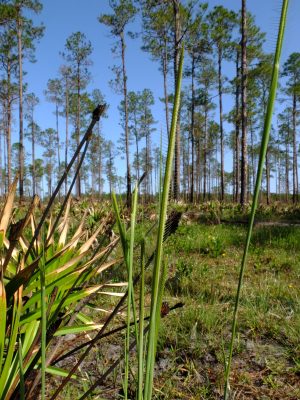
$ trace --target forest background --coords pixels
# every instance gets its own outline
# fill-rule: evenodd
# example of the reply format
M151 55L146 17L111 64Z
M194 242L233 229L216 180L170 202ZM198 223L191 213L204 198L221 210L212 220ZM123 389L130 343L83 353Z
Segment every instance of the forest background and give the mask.
M90 46L83 71L86 75L82 81L81 94L81 135L88 120L91 109L100 99L108 104L107 116L97 133L102 137L94 141L82 172L80 191L77 184L77 193L108 192L113 188L121 193L126 191L125 123L123 95L114 83L115 72L120 73L121 60L118 48L111 52L118 42L104 23L99 23L99 16L113 12L108 1L90 1L88 5L80 0L76 2L42 1L38 14L24 6L24 19L32 19L32 26L44 28L38 40L32 37L33 50L28 55L25 48L23 59L24 122L25 146L24 195L31 195L34 190L44 197L50 194L65 164L66 155L72 154L72 147L76 141L76 105L70 110L68 139L66 139L66 111L62 66L72 68L66 42L77 32L81 32L83 41ZM221 198L230 193L237 200L239 196L243 160L234 138L234 131L240 130L238 141L242 140L241 123L234 114L236 105L236 71L234 51L240 44L239 2L210 1L206 8L204 2L183 0L181 13L183 36L187 43L187 52L184 83L184 98L181 115L180 192L190 197L191 190L197 195L213 194ZM145 171L149 172L142 191L149 194L157 193L160 139L161 135L163 153L167 146L168 129L166 121L164 84L160 57L154 56L147 37L147 30L153 21L149 15L147 28L147 1L129 2L125 3L132 3L136 8L125 27L125 54L127 85L129 96L128 130L129 138L129 162L133 180ZM248 136L247 140L248 182L248 192L252 193L259 148L264 106L271 62L267 55L274 51L280 4L280 0L259 2L255 0L247 3L253 30L249 37L256 47L248 62ZM297 166L298 144L293 142L293 125L298 126L297 117L293 120L290 71L281 78L281 90L277 104L264 187L266 192L291 193L297 198L298 188ZM201 61L196 62L194 82L195 97L199 99L207 89L209 102L207 122L208 131L203 135L203 118L205 106L197 102L192 112L191 71L191 28L199 15L201 16L198 28L198 40L207 40L208 44ZM224 37L224 48L222 58L222 109L223 140L220 133L220 97L218 75L218 50L213 31L218 24L213 14L214 6L232 7L234 14ZM1 174L0 190L2 195L7 190L8 180L7 110L7 86L3 83L7 80L4 56L0 67L2 81ZM19 145L20 127L19 119L18 69L16 65L12 82L15 92L11 100L12 113L11 128L12 176L20 169ZM297 17L300 11L299 2L293 1L290 6L282 60L286 63L291 54L297 52ZM174 85L173 61L174 45L172 16L170 21L161 22L168 25L167 91L171 101ZM136 94L140 95L138 130L136 135L134 109L137 105ZM36 131L35 162L32 155L32 126ZM2 42L9 25L5 21L1 26ZM194 135L194 161L190 154ZM209 83L205 88L205 74L210 74ZM209 28L202 34L203 25L208 23ZM147 115L142 122L143 106ZM196 120L192 123L191 113L195 113ZM141 148L137 157L136 144ZM33 164L37 176L33 179ZM191 164L195 165L192 178ZM33 189L32 180L38 186ZM140 50L146 46L148 51ZM225 13L222 18L228 18Z

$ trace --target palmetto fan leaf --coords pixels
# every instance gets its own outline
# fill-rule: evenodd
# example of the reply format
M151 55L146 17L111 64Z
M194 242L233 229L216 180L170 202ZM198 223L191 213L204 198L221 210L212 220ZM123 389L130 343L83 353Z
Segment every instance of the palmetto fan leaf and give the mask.
M52 229L53 225L51 217L46 221L29 254L25 257L36 228L35 218L37 198L33 201L23 219L14 224L12 218L17 179L11 187L1 214L0 225L0 256L1 268L0 291L0 400L13 398L19 392L20 378L25 381L35 368L36 375L41 365L41 337L46 337L46 349L56 343L61 335L72 334L81 334L93 330L99 330L102 326L101 321L95 321L90 317L85 315L83 309L79 312L76 307L80 301L95 293L107 296L123 296L122 286L126 286L126 283L108 284L94 278L114 265L117 260L112 259L111 252L117 243L118 239L95 251L93 245L96 240L104 236L111 221L110 215L105 216L91 235L85 227L83 218L77 228L72 226L73 235L70 231L70 215L71 201L69 200L55 232ZM46 368L46 372L64 376L67 372ZM42 319L46 313L46 333L42 328ZM42 286L41 276L45 278ZM47 313L42 312L44 306Z

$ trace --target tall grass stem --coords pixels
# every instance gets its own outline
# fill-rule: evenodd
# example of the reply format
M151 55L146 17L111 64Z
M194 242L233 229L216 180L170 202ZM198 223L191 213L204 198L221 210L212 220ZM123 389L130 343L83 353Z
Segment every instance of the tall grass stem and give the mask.
M276 49L273 64L272 75L269 95L267 108L264 125L258 168L255 188L249 223L246 240L240 270L236 296L233 314L231 333L231 337L228 360L225 372L224 399L227 400L229 396L229 378L232 361L233 350L236 331L237 319L239 305L244 274L253 228L255 214L257 207L263 172L266 154L268 146L271 127L272 122L272 118L278 83L279 71L279 65L285 29L287 12L289 0L283 0Z
M174 154L177 121L179 112L183 64L184 50L183 45L182 47L180 57L178 74L175 95L172 119L169 142L164 180L161 202L156 249L153 272L153 276L151 296L151 302L150 317L148 341L147 347L146 368L146 375L144 395L144 400L151 400L152 394L153 379L155 355L156 350L157 328L156 324L157 318L157 308L159 300L159 288L161 272L161 266L163 242L168 202Z

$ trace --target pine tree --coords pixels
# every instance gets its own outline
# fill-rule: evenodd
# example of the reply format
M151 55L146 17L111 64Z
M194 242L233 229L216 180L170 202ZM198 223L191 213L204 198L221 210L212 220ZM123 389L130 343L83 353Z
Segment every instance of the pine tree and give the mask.
M121 54L121 67L114 67L113 69L116 74L116 82L118 87L122 85L123 98L124 102L125 138L126 166L127 169L126 176L127 207L130 207L131 203L131 178L130 165L129 142L128 111L128 101L127 76L125 58L125 51L126 47L125 40L125 31L126 27L133 19L137 11L136 7L134 5L132 0L111 0L110 3L113 13L111 14L103 14L98 18L99 22L104 24L109 27L112 35L116 37L117 41L112 50L115 53L119 50Z
M52 196L53 184L53 178L55 166L55 155L57 147L57 137L55 129L51 128L48 128L42 131L40 136L39 143L44 149L43 156L46 160L44 168L46 179L48 186L48 196Z
M57 79L49 79L47 83L47 88L44 92L47 100L55 104L55 109L56 127L57 145L57 159L59 172L61 168L60 147L59 122L59 110L63 103L63 89L61 80L56 78Z
M86 87L90 79L90 75L88 68L91 64L90 56L92 52L92 46L90 41L86 37L84 33L78 31L72 34L67 38L65 46L65 52L63 56L71 68L72 72L72 84L75 90L75 98L73 94L73 105L75 108L75 119L74 123L75 127L75 141L77 146L80 144L81 124L82 92ZM81 182L80 173L79 173L76 180L76 194L79 198L81 195ZM79 158L77 164L77 169L79 164Z
M140 0L140 4L142 5L143 27L143 31L142 35L143 43L142 50L149 52L154 60L159 62L163 76L164 96L166 128L169 137L169 128L170 120L169 113L168 76L170 68L169 65L172 55L171 49L173 24L173 11L170 3L166 2L155 2L152 0Z
M43 35L44 27L42 26L38 27L34 26L32 20L25 16L25 13L29 12L33 12L37 14L42 10L42 3L37 0L12 0L7 3L11 10L11 18L9 22L13 24L13 28L17 37L18 59L18 74L19 96L19 173L19 187L20 201L22 201L24 194L24 139L23 116L23 68L24 50L30 50L25 53L30 61L34 61L33 55L34 47L34 41L39 39Z
M282 76L287 77L285 88L286 94L290 96L292 100L292 123L293 157L293 201L294 203L298 201L298 196L299 192L298 185L298 159L297 152L298 148L297 143L296 132L298 123L297 118L297 105L300 92L300 53L292 53L284 64L283 69Z
M218 75L218 85L219 107L219 116L220 138L221 168L221 192L220 197L223 202L224 199L225 180L224 159L224 143L223 112L223 81L222 64L223 60L229 57L228 52L231 48L232 44L232 40L233 30L235 26L237 17L235 13L221 6L216 6L210 14L209 13L208 20L211 28L210 33L211 38L215 46L217 55Z
M16 79L18 66L17 43L13 28L11 21L8 21L2 28L3 30L0 34L0 68L4 74L0 84L0 90L1 102L3 109L3 117L4 115L3 128L5 133L6 145L7 168L6 171L6 187L8 188L12 180L11 143L12 119L12 109L14 104L18 98L18 87Z
M36 193L36 181L35 158L35 149L36 139L40 134L40 128L35 121L34 114L35 107L39 104L39 98L33 93L28 93L25 98L26 112L25 117L28 121L28 129L25 135L30 140L32 148L32 164L31 168L32 182L32 194L35 195Z

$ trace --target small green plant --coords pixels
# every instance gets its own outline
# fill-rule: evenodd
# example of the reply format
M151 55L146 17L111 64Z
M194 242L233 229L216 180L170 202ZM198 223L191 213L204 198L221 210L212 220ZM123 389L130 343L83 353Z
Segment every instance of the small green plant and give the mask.
M225 255L224 244L221 238L217 236L213 235L208 235L208 236L205 243L200 247L200 253L208 255L215 258L220 256Z

